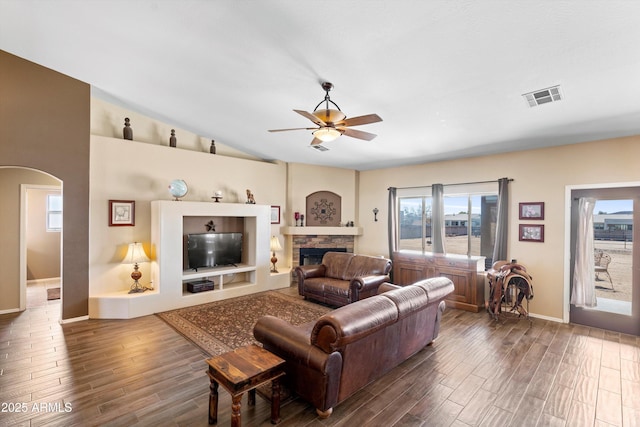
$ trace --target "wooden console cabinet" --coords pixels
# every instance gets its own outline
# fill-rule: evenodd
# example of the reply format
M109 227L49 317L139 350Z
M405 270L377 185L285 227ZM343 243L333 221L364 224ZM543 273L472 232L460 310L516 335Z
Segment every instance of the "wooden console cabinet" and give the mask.
M469 257L461 255L449 255L426 253L411 251L399 251L393 253L393 280L396 285L408 285L420 280L433 277L447 277L454 283L455 291L446 298L447 306L473 312L477 312L484 308L484 289L485 285L484 266L484 257L473 256Z

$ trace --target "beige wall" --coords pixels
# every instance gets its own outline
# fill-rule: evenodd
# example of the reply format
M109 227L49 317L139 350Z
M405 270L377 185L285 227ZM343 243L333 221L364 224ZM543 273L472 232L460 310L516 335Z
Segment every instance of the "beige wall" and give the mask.
M286 189L286 164L280 163L260 162L182 149L93 135L91 139L91 216L90 239L92 243L90 250L90 295L126 290L130 287L131 266L120 264L128 243L136 241L142 242L151 256L153 251L150 247L150 201L155 200L171 200L167 185L174 179L183 179L189 185L189 192L183 200L214 203L211 198L217 189L223 192L223 203L246 203L246 189L253 191L257 204L284 206ZM135 201L135 226L109 227L108 204L109 199ZM149 275L149 263L141 265L143 276L142 283L148 285ZM279 225L272 225L271 234L279 234Z
M16 311L20 305L20 218L21 184L42 185L60 185L59 181L53 177L38 171L22 168L0 167L0 194L4 195L0 205L0 238L3 242L0 246L0 312L7 311Z
M79 318L88 314L88 284L89 158L90 89L87 84L4 52L0 51L0 137L0 166L9 166L31 168L45 172L63 181L64 196L63 241L63 278L61 319ZM1 269L0 306L10 310L19 309L19 282L5 281L5 277L14 277L12 271L19 268L17 262L7 270ZM5 244L7 236L2 234L3 254L12 259L19 258L19 247ZM14 195L3 194L2 206ZM16 227L8 241L15 240L18 232Z
M209 153L212 139L216 136L204 137L182 129L174 124L162 122L94 97L91 100L91 119L90 130L91 134L120 139L123 138L124 119L129 117L134 141L150 144L168 146L171 130L175 130L177 141L176 147L181 149ZM216 140L216 154L221 156L241 158L252 160L261 160L257 158L227 146L222 141Z
M640 156L640 136L542 149L403 167L360 172L360 224L366 228L358 243L360 252L374 254L388 254L387 241L387 188L391 186L400 187L492 180L507 177L514 179L510 184L510 195L509 258L516 258L528 267L534 278L535 297L530 304L531 312L537 315L557 319L563 319L563 309L568 306L564 292L565 263L568 256L565 252L566 214L565 191L567 186L578 185L632 182L640 182L640 169L637 165L637 160ZM545 243L518 242L518 202L545 202L545 219L539 223L545 224ZM380 209L379 222L374 222L370 210L376 206Z
M47 231L47 196L51 194L61 195L59 184L57 189L51 189L29 188L27 191L27 222L26 235L27 257L27 280L36 280L60 277L61 245L61 231Z

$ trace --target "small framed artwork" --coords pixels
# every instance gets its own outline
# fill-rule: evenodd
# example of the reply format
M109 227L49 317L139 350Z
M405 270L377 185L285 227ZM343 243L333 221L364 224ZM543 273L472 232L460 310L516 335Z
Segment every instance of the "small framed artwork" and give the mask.
M280 224L280 206L271 206L271 224Z
M544 242L544 225L532 224L519 224L519 240L522 241L540 242Z
M135 201L117 200L109 200L109 226L135 226Z
M525 219L530 220L544 220L544 202L524 202L519 204L519 219L521 220Z

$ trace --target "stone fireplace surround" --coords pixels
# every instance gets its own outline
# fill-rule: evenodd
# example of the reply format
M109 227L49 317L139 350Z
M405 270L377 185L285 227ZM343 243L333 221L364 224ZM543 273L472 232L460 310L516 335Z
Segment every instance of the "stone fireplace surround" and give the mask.
M343 249L347 252L354 253L354 235L292 235L292 277L294 281L298 281L293 270L300 265L300 248L339 248Z

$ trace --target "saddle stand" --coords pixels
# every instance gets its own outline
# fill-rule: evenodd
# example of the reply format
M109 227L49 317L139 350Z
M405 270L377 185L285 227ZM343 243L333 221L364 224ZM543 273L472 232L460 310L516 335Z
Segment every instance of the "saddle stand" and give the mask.
M528 301L533 298L532 276L528 274L525 266L516 262L500 261L496 261L487 272L490 287L489 298L485 305L488 312L495 320L499 319L500 315L503 311L503 304L505 309L510 308L508 312L519 315L517 317L529 317L528 310L522 305L525 301L528 309Z

